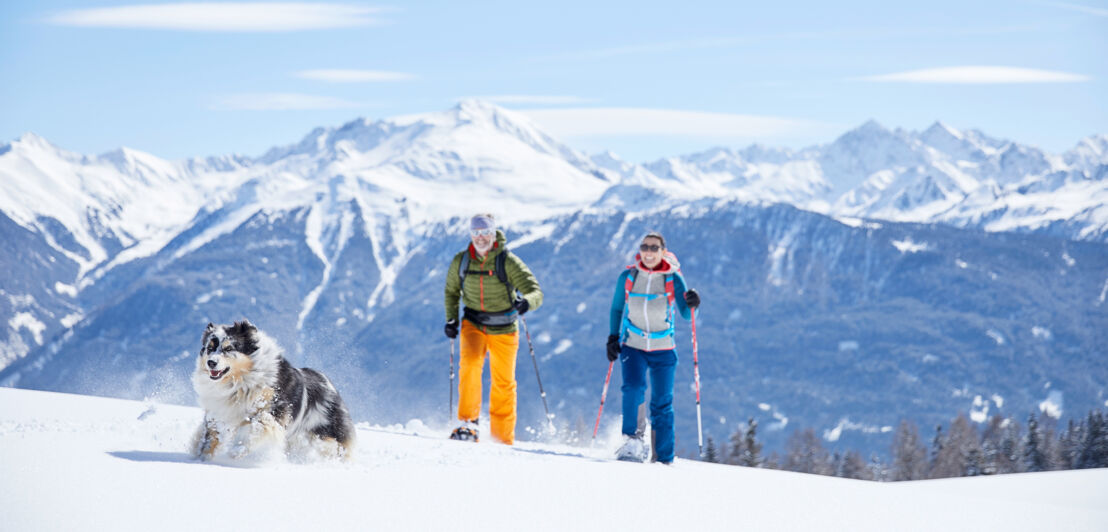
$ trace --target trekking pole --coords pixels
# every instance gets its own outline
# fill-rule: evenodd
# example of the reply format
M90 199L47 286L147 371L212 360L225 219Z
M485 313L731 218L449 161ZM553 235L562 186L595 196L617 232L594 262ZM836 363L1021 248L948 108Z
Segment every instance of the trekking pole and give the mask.
M602 393L598 414L594 428L594 432L592 438L592 444L595 444L595 442L602 413L604 406L614 363L614 360L610 361Z
M453 402L454 380L455 376L453 364L455 340L451 337L450 342L451 349L450 352L450 379L449 402L448 422L450 420L450 416L454 415Z
M701 409L700 386L700 379L698 367L698 355L696 329L696 309L693 309L691 322L692 332L692 338L694 362L694 377L696 393L697 422L698 424L698 443L700 456L704 457Z
M542 385L541 379L537 365L537 361L527 326L526 321L521 315L520 320L523 325L523 327L528 344L536 375L544 408L550 428L552 433L556 431L552 419L552 417L547 406L546 395Z

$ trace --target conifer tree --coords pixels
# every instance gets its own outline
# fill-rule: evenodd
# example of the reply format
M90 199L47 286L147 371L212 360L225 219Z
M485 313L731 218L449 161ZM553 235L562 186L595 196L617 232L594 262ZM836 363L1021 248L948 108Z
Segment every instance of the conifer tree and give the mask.
M940 443L938 452L931 466L930 478L948 478L979 474L980 468L980 446L976 430L964 414L960 414L952 423L948 434Z
M1108 467L1108 425L1108 420L1100 411L1090 412L1087 419L1084 440L1082 444L1076 467L1082 469Z
M1003 429L1003 434L1001 440L1000 454L998 456L998 474L1009 473L1015 473L1021 471L1020 460L1022 453L1022 429L1018 423L1012 418L1008 418Z
M707 439L704 458L703 457L703 461L707 462L716 463L720 463L720 457L713 439L709 436Z
M920 440L917 425L906 420L902 420L894 437L892 453L893 461L891 474L893 481L916 480L926 478L928 467L927 452Z
M740 424L730 436L727 451L725 454L725 463L732 465L741 465L744 452L744 446L743 429Z
M874 480L868 470L866 462L858 452L854 451L848 451L843 458L839 476L843 478L862 480Z
M791 471L825 475L831 474L829 455L812 428L798 430L791 435L787 444L787 452L785 460L784 469Z
M1085 436L1085 426L1083 422L1076 422L1071 418L1067 424L1067 429L1059 436L1058 451L1058 467L1063 470L1076 469L1079 461Z
M987 475L1011 472L1002 470L1004 465L1003 452L1003 438L1006 432L1005 428L1009 421L999 415L994 415L986 425L982 437L982 462L981 473Z
M740 465L748 467L760 467L762 459L761 452L763 445L756 440L757 421L753 418L750 418L743 439L743 453L741 457Z
M869 462L867 465L867 473L868 479L881 482L889 481L891 477L890 471L881 460L881 459L876 453L872 454Z
M930 459L928 470L928 478L942 478L933 475L945 442L941 424L937 425L936 424L935 435L932 440Z
M1044 450L1044 445L1042 441L1042 435L1039 428L1039 423L1033 412L1029 417L1028 424L1028 432L1024 444L1023 461L1024 471L1031 472L1035 472L1046 471L1050 469L1050 465L1047 455Z

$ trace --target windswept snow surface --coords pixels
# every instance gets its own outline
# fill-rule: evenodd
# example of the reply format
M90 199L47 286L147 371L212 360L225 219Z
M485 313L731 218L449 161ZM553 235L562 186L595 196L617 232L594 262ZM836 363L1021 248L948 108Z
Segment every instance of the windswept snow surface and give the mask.
M452 442L415 420L404 429L359 424L355 459L351 464L219 464L195 462L184 450L203 413L195 408L34 391L0 388L0 510L4 530L278 530L737 530L1106 530L1108 510L1102 503L1108 484L1107 469L884 484L677 460L675 467L606 461L607 442L594 450L526 442L511 448L496 444Z

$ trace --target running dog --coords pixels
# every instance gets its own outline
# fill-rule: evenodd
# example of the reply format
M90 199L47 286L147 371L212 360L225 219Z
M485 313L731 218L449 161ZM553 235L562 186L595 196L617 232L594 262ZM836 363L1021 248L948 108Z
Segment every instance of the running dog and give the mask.
M322 373L309 368L297 369L288 364L276 342L244 319L231 325L207 325L192 380L200 405L205 411L204 422L198 430L192 446L193 454L204 461L224 454L235 459L280 453L289 458L304 460L318 457L350 459L355 439L355 430L349 414L338 392Z

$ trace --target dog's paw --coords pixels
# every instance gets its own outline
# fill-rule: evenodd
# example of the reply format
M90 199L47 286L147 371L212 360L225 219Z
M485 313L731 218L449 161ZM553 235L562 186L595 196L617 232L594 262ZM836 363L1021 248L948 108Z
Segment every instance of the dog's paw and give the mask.
M250 454L250 447L246 441L235 441L228 451L228 457L235 459L242 459Z

